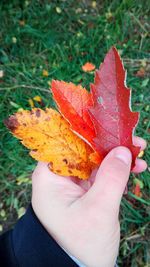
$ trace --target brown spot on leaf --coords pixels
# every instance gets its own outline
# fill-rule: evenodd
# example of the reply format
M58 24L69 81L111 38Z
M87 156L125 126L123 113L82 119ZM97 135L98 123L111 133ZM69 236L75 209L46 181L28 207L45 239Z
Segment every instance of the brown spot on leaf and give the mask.
M10 130L12 131L12 132L16 130L17 127L18 129L19 124L17 120L16 116L9 116L11 117L5 120L4 121L5 126Z
M72 173L72 172L69 168L68 171L71 175Z
M68 161L67 159L63 159L63 163L64 161L67 165Z
M37 149L33 149L32 152L37 152Z
M53 162L49 162L48 164L48 168L53 171Z
M69 168L73 169L75 166L74 164L70 163L68 165Z
M49 162L48 166L51 168L53 168L53 162Z
M84 163L72 164L74 163L69 163L68 166L69 167L67 168L80 170L83 169L81 170L85 169L85 165L84 167L85 164Z
M77 164L69 163L68 166L68 168L73 169L81 170L82 167L81 164Z
M61 170L56 170L56 172L61 173Z
M37 117L40 117L41 113L40 109L37 109L35 113Z

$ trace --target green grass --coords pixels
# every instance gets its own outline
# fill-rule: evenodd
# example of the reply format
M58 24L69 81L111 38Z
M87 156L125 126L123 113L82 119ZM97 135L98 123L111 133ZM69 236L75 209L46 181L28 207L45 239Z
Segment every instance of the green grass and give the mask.
M149 28L148 23L149 5L148 1L119 0L105 1L97 1L96 8L92 7L92 1L39 1L12 1L1 1L0 6L1 27L0 38L0 70L4 70L4 77L0 79L0 110L1 114L0 131L1 140L0 145L0 224L5 230L11 227L22 212L22 208L27 206L30 200L31 192L31 186L30 177L36 163L33 159L29 157L28 152L8 131L4 126L3 121L9 115L17 111L20 107L30 109L28 100L36 95L41 96L45 106L55 106L50 93L48 83L52 78L76 83L80 83L89 89L89 83L93 81L93 74L82 73L81 67L85 62L90 61L98 67L104 56L111 46L114 45L118 48L121 54L128 72L127 83L132 89L132 105L133 109L142 112L136 134L150 141L150 97L148 85L149 80L150 64L148 51L150 51L148 35ZM150 187L150 174L147 170L145 173L135 176L143 181L142 198L137 198L132 194L133 184L133 179L130 179L128 195L124 197L121 207L121 240L120 255L118 260L119 266L148 267L148 263L150 256L148 248L148 240L150 236L148 232L150 215L149 214L149 204L148 195ZM134 74L142 67L146 70L144 77L138 77ZM147 148L144 157L150 163L150 153ZM48 70L49 76L44 78L41 71L44 69ZM24 21L25 25L21 26L18 21ZM56 12L56 7L60 8L61 13Z

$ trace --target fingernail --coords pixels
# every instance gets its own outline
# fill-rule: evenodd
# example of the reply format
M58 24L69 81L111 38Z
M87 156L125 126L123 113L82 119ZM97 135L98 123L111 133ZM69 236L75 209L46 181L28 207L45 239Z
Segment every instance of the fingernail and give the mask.
M131 153L129 149L125 147L118 147L117 149L116 147L115 153L115 157L119 159L124 163L128 165L130 162L131 164L132 157Z

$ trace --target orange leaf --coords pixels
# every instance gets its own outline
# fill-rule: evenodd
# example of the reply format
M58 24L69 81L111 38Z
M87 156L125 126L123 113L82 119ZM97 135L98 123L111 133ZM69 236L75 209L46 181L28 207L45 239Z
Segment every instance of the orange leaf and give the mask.
M82 67L82 70L85 72L90 72L94 70L95 69L95 65L89 62L85 63Z
M87 144L70 130L70 126L68 122L56 111L52 109L46 109L45 111L37 108L31 110L33 111L24 110L13 115L9 119L5 121L5 124L17 138L21 139L21 143L31 150L30 155L37 160L49 163L49 168L55 173L65 176L76 176L82 179L86 179L90 176L92 169L97 166L89 159L91 154L93 151L89 145Z

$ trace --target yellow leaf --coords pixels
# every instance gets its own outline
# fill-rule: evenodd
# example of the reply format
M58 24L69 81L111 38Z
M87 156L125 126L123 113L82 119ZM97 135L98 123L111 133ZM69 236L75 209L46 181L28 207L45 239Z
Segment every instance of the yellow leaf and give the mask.
M113 16L113 14L109 11L105 14L106 16L107 21L108 20L112 18Z
M56 7L56 11L59 15L62 11L60 7Z
M45 111L37 108L35 108L31 111L26 110L17 113L9 118L5 123L5 124L12 132L17 138L21 139L22 144L31 149L30 154L32 157L39 161L47 162L49 167L51 171L60 175L67 176L76 176L82 179L86 179L90 176L92 169L96 167L94 163L90 160L90 156L93 151L91 147L76 135L70 130L70 124L56 111L52 109L46 109Z
M16 111L20 112L23 111L23 108L20 108Z
M41 102L42 100L40 96L38 95L37 95L32 99L38 102Z
M91 5L92 5L93 8L96 8L97 4L96 1L92 1Z
M50 80L46 83L50 86L51 86L51 82Z
M15 45L17 43L17 39L14 35L14 37L12 37L12 41Z
M30 98L28 101L31 108L34 108L34 103L32 99Z
M142 158L144 154L144 153L143 149L142 151L140 151L139 155L138 153L138 158Z
M6 213L4 209L3 208L0 212L0 216L3 217L7 216L6 215Z
M25 214L26 210L24 207L20 207L22 208L19 208L17 212L18 214L18 218L20 218Z
M48 77L49 75L48 71L44 69L42 73L42 74L44 77Z

